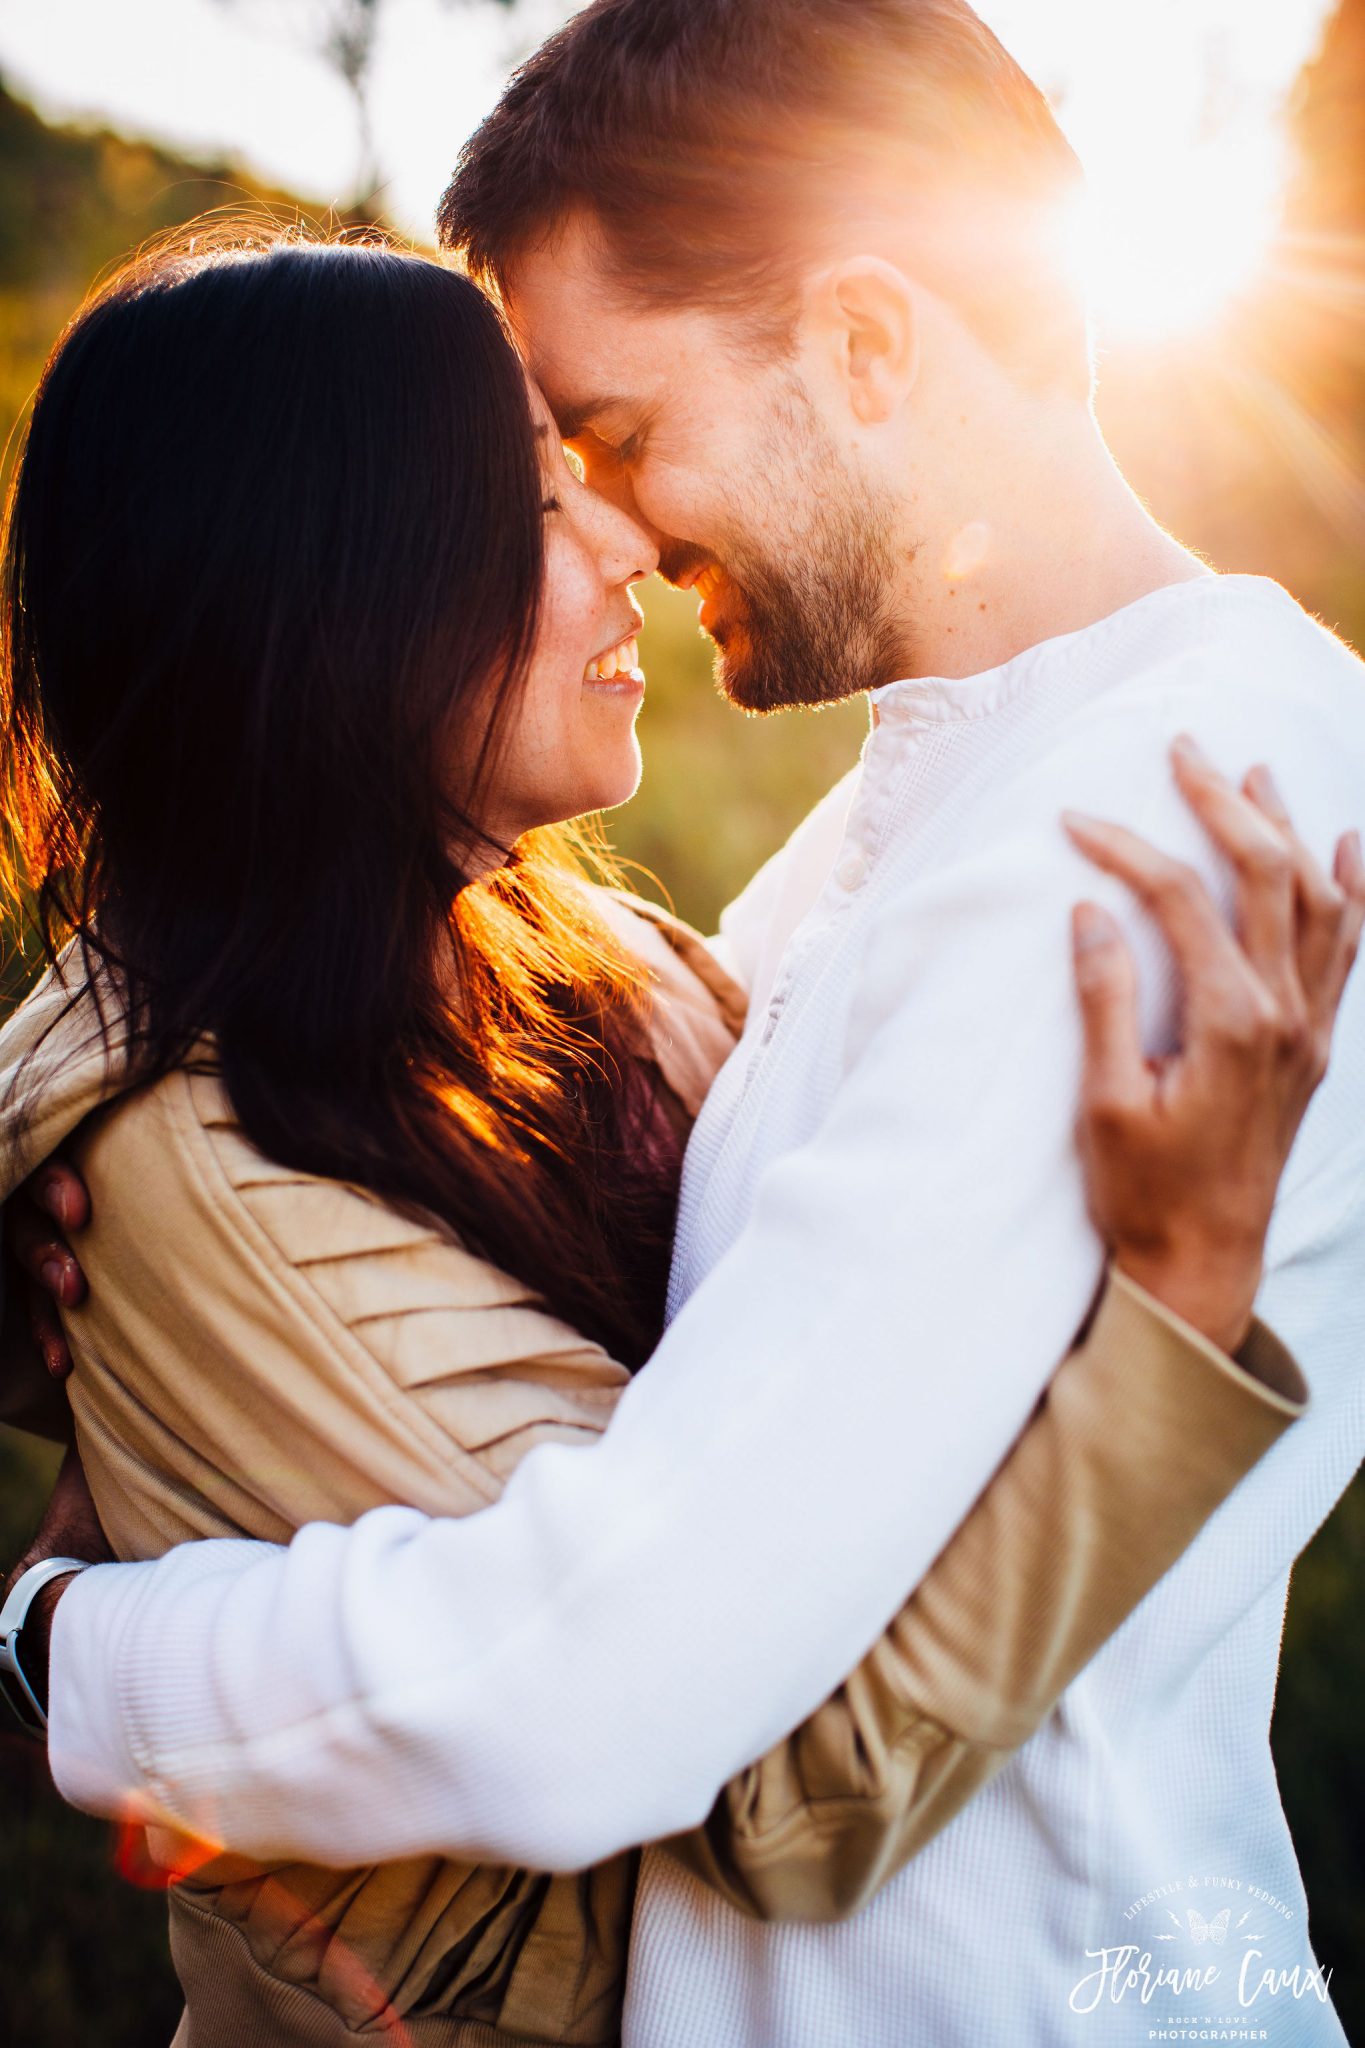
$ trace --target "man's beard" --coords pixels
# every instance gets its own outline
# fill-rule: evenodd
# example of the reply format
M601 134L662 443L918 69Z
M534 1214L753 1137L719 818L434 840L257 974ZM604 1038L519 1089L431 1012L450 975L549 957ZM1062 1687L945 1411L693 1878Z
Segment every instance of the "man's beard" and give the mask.
M900 645L889 615L896 563L889 511L864 482L849 471L824 433L802 387L791 387L773 429L783 462L764 482L764 496L784 510L786 523L798 502L806 514L801 529L788 544L781 564L749 554L742 542L726 548L726 575L713 632L717 644L716 679L724 694L740 708L758 713L838 702L896 679Z

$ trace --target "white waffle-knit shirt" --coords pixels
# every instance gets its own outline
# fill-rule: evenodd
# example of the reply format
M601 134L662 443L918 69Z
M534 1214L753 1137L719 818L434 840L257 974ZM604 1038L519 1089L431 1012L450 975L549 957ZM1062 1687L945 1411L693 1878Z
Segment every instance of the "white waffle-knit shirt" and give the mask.
M1067 937L1069 905L1088 894L1120 912L1142 952L1146 1037L1154 1050L1175 1037L1176 995L1164 949L1122 896L1074 855L1056 822L1063 806L1120 819L1220 876L1170 780L1167 744L1186 729L1228 773L1270 759L1300 828L1320 855L1365 814L1365 672L1277 588L1255 578L1205 578L1159 591L1106 620L967 681L907 681L884 690L860 771L817 810L727 919L727 940L755 995L749 1030L707 1102L689 1151L667 1337L597 1445L533 1450L495 1507L458 1523L383 1508L347 1530L313 1526L288 1547L198 1544L151 1565L102 1568L72 1582L54 1627L51 1760L68 1797L110 1811L130 1787L243 1849L349 1864L429 1850L567 1868L700 1821L721 1783L814 1708L878 1635L997 1465L1078 1326L1101 1271L1072 1137L1080 1047ZM640 1886L626 2018L626 2048L1113 2048L1165 2039L1252 2039L1297 2048L1344 2042L1321 1980L1351 1958L1315 1957L1266 1737L1289 1568L1365 1455L1365 979L1347 994L1331 1073L1305 1123L1280 1195L1260 1309L1305 1367L1313 1403L1081 1677L1021 1755L860 1916L835 1928L765 1927L741 1918L652 1850Z

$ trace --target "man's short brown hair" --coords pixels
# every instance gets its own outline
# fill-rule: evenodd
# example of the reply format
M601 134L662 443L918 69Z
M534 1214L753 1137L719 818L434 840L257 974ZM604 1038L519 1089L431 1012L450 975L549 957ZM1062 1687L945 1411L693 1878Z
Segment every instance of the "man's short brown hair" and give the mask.
M1060 254L1057 219L1080 171L1045 98L964 0L595 0L528 59L465 148L437 213L441 240L485 284L499 285L510 263L578 208L596 218L612 275L646 303L732 308L772 344L790 332L800 274L859 196L873 190L922 235L914 267L1029 384L1089 389L1084 312Z

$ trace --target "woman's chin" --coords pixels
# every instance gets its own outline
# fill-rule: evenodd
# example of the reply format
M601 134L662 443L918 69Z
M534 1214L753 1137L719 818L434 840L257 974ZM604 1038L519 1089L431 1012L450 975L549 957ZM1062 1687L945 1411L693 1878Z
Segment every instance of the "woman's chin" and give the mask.
M588 817L621 807L632 799L639 787L643 769L638 743L632 734L628 748L618 749L609 765L599 763L591 775L584 775L571 784L566 783L537 806L535 815L520 826L522 832Z
M642 778L643 766L638 740L632 732L629 746L618 763L614 763L611 774L603 776L598 793L591 802L582 808L586 811L604 811L618 808L631 800L637 792Z

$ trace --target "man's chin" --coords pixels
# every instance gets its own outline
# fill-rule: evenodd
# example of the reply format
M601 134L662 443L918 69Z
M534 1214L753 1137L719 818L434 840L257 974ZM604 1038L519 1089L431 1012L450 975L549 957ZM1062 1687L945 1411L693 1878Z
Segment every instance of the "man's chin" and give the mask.
M730 635L724 640L717 634L714 674L720 693L735 707L749 713L765 714L789 707L790 700L774 688L775 678L738 648Z
M724 644L716 634L717 650L714 666L715 681L722 695L735 707L751 715L769 715L795 708L811 708L847 700L864 687L827 671L815 674L795 663L790 669L758 661L738 645L738 636L728 636Z

